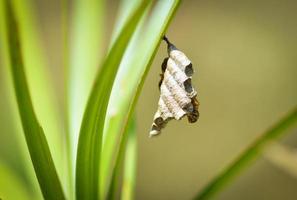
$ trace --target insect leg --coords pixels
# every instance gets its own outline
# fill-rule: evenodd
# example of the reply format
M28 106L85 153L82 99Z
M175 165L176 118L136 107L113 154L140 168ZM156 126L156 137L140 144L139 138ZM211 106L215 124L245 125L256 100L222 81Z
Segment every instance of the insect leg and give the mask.
M187 114L188 120L189 123L193 123L197 121L199 117L199 113L198 109L199 107L199 103L196 97L196 96L192 98L191 101L192 104L194 109L192 110L194 111Z

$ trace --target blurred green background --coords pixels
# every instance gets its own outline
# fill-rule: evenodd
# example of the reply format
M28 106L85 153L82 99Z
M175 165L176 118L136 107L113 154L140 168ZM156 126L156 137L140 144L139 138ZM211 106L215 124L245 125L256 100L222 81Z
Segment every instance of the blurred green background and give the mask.
M172 199L190 199L245 148L275 122L297 104L297 2L286 0L235 1L227 0L191 1L187 0L182 3L170 25L167 35L173 43L191 59L195 69L193 80L194 86L198 91L198 98L201 104L199 122L194 124L188 124L186 120L170 122L160 137L149 139L148 135L159 97L158 83L161 63L166 55L166 44L162 43L147 78L137 106L138 161L136 195L136 199ZM295 173L276 164L270 156L263 156L218 195L216 199L297 199L297 166L295 160ZM64 111L65 88L63 86L65 80L62 57L63 45L62 4L57 0L49 1L33 0L36 11L37 21L45 48L50 73L59 101L61 115ZM0 74L0 159L9 169L17 171L26 181L25 170L22 166L24 160L16 132L18 128L14 125L11 107L11 96L8 92L5 78ZM104 47L108 45L118 5L118 1L107 1L106 6L105 32ZM281 140L281 146L295 153L295 159L297 159L297 129ZM70 19L71 12L67 15Z

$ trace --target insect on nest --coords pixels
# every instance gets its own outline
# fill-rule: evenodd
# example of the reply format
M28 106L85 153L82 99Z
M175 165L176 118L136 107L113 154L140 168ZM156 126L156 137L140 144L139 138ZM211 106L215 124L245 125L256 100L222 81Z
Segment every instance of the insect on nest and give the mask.
M184 53L179 50L164 36L163 39L167 44L168 57L164 59L161 67L162 71L160 75L161 79L159 82L160 95L157 112L155 113L153 122L150 133L150 137L160 134L162 130L168 122L172 119L180 120L185 116L187 116L189 123L193 123L197 121L199 117L198 106L199 108L199 103L197 99L197 93L193 87L191 82L193 73L194 73L193 67L191 62Z

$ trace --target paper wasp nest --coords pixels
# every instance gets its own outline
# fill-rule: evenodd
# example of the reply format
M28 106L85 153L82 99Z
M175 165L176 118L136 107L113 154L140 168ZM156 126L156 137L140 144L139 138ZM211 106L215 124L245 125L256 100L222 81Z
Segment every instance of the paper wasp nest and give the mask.
M168 53L169 57L164 59L162 66L162 70L161 79L159 84L160 92L160 98L158 104L158 109L155 114L154 119L150 133L150 137L157 135L161 133L161 129L164 128L168 121L172 119L180 120L185 116L187 116L189 122L192 123L197 122L199 115L198 109L199 103L196 98L197 93L192 86L191 81L193 73L193 68L191 62L184 53L180 51L164 37L163 39L167 42L168 46Z

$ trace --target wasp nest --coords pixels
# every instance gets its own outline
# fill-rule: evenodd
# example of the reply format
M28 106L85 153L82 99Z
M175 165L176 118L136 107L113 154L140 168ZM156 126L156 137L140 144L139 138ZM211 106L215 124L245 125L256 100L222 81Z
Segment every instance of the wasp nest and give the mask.
M162 129L163 129L169 120L173 119L179 120L186 116L187 116L189 122L193 123L197 121L199 116L198 108L199 104L198 100L196 99L197 93L192 86L191 80L194 71L191 62L184 53L180 51L171 43L170 43L166 37L162 38L167 42L168 48L168 53L169 57L164 59L162 66L162 70L161 79L159 83L160 93L161 91L160 98L158 104L158 109L154 116L154 119L150 133L150 137L160 134Z

